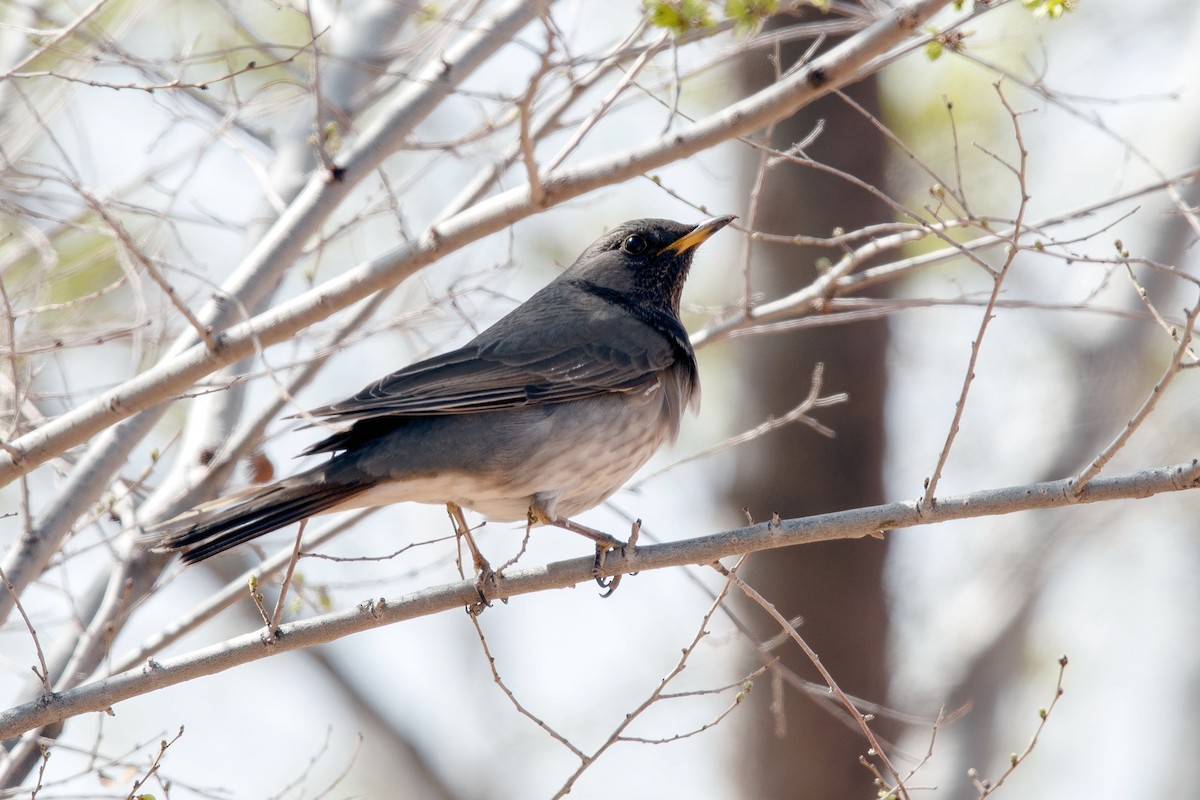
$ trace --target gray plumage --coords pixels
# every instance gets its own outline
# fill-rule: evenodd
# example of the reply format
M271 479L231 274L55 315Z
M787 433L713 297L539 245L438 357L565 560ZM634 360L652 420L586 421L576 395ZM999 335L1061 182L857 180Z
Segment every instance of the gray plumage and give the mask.
M455 503L497 521L531 520L548 524L565 520L602 502L625 483L661 445L676 438L684 409L698 403L699 383L694 353L679 317L681 293L697 246L734 218L721 216L693 226L656 218L626 222L592 244L570 268L462 348L408 366L377 381L346 400L313 410L312 416L349 426L310 446L304 454L333 453L327 462L243 496L186 514L147 534L156 549L182 550L186 562L199 561L248 540L319 513L398 502Z

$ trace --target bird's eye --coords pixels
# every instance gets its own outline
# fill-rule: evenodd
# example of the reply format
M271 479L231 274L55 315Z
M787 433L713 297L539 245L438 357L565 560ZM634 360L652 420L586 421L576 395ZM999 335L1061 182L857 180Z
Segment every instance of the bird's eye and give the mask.
M638 255L645 251L647 247L647 242L642 236L634 234L627 237L622 244L622 249L626 252L632 255Z

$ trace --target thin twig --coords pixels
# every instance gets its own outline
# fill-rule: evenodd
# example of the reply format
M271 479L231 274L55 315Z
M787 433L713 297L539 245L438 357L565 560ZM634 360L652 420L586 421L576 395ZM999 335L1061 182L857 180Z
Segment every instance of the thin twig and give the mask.
M272 639L277 637L289 586L290 586L296 565L299 559L303 536L308 520L304 519L299 523L293 546L292 553L282 580L276 604L268 626L268 636Z
M179 297L175 289L166 279L151 259L143 253L133 238L121 223L107 211L103 203L80 186L74 187L90 208L108 225L125 252L137 262L151 279L162 291L172 305L188 323L210 351L216 350L217 344L211 328L203 323Z
M135 796L140 797L150 797L150 795L139 795L138 790L148 781L157 774L166 751L181 738L184 733L184 727L180 726L179 730L173 738L169 740L164 739L160 741L159 748L150 766L144 776L134 781L126 800L134 800Z
M1178 336L1178 345L1163 375L1150 391L1137 411L1126 423L1111 443L1101 451L1085 469L1076 477L1072 492L1077 496L1125 444L1158 404L1172 380L1181 372L1183 359L1191 346L1191 340L1200 312L1200 300L1188 313L1183 329Z
M675 665L642 703L626 714L607 739L589 756L585 756L577 769L567 779L554 796L556 800L569 794L574 785L582 774L601 756L611 747L622 739L625 730L649 708L659 700L670 682L684 670L692 654L703 638L708 635L708 625L714 614L721 608L728 593L737 570L745 562L746 554L742 554L734 566L725 571L727 579L703 617L701 623L691 641L682 651L681 655Z
M1004 94L999 81L993 85L1001 103L1009 114L1019 155L1018 165L1014 167L1002 161L1015 175L1020 193L1017 213L1012 228L1011 243L1002 266L994 275L992 289L975 338L972 343L967 368L964 374L961 391L956 403L953 417L933 471L927 480L921 502L923 508L929 508L934 504L937 487L959 429L966 406L969 391L976 375L975 371L984 338L994 314L995 306L1005 279L1019 251L1019 240L1023 232L1023 219L1030 198L1026 182L1026 173L1028 154L1023 138L1019 118L1020 114L1013 109Z
M578 126L572 136L554 156L542 167L542 174L547 176L554 172L578 146L589 132L618 98L631 84L653 55L670 40L670 33L663 31L657 40L644 49L625 74L585 120Z
M50 675L38 635L25 609L15 588L9 580L2 567L0 567L0 579L4 584L8 593L12 596L15 607L24 622L33 642L39 667L32 670L38 678L46 694L50 695L53 690L49 680Z
M811 377L809 393L801 403L781 416L771 418L751 429L735 435L717 444L675 461L640 478L635 483L629 484L627 488L635 490L647 482L669 471L761 437L793 423L801 422L826 438L834 438L837 432L808 415L815 408L822 408L843 403L848 400L848 394L843 392L825 397L819 397L823 384L824 363L816 363Z
M476 631L481 647L486 658L494 681L517 711L535 724L560 744L582 761L586 761L588 757L565 737L525 707L506 684L500 675L496 664L496 660L490 649L480 623L480 618L478 614L468 614Z
M30 800L35 800L43 787L45 771L49 761L50 754L49 749L42 743L38 741L38 748L40 752L40 756L35 784L30 794Z
M735 574L731 573L718 563L711 565L729 580L751 600L759 605L771 616L802 650L852 717L867 740L871 748L868 754L878 757L895 781L897 789L902 797L909 800L909 794L902 778L882 748L870 727L868 719L860 712L852 700L844 694L835 680L822 663L818 655L799 634L796 628L768 601L764 597Z
M552 70L551 57L554 51L554 30L548 23L545 27L546 39L545 47L541 54L538 68L531 77L525 92L517 106L518 116L519 147L529 187L531 204L536 207L540 207L544 193L536 158L534 137L531 132L534 103L536 99L542 78Z
M703 724L682 732L663 737L651 738L647 737L623 736L618 739L623 742L656 745L666 744L689 738L705 732L716 726L726 719L738 706L742 704L753 687L753 682L772 668L765 664L744 677L736 686L738 690L733 700L713 718ZM728 691L731 687L722 687L716 690L700 690L682 693L660 695L660 700L695 697L701 695Z
M979 792L979 800L987 797L994 793L1016 769L1031 753L1038 743L1039 737L1056 705L1064 693L1063 681L1066 668L1069 662L1067 656L1063 655L1058 659L1059 671L1054 696L1049 705L1038 710L1039 723L1026 747L1020 754L1014 753L1009 757L1009 765L1005 771L994 783L979 779L977 772L974 768L968 770L968 776Z
M265 625L269 624L269 617L262 605L262 597L256 590L262 580L273 576L290 562L290 548L278 552L230 581L180 618L164 626L137 648L114 663L110 674L128 670L142 664L225 609L240 601L249 585L253 596L257 593L257 602ZM325 527L304 543L304 548L311 548L328 541L379 509L367 508L350 513L337 523ZM307 557L320 557L310 553L301 553ZM403 549L416 546L421 543L414 543Z
M860 291L889 280L896 280L920 268L935 265L963 255L965 251L977 251L1002 245L1012 248L1015 232L1011 228L999 231L979 227L981 234L972 240L954 243L944 248L856 271L860 265L884 252L889 252L925 238L931 230L939 229L944 231L996 221L983 218L917 226L907 223L892 235L875 238L852 250L810 284L789 295L756 305L749 314L739 313L728 315L692 334L691 339L697 349L770 323L791 321L824 309L830 298ZM1104 200L1025 224L1025 231L1040 231L1081 219L1130 201L1193 182L1200 176L1200 167L1191 167L1175 175ZM784 237L786 243L840 246L845 240L841 237L813 241L811 237ZM752 231L751 236L775 242L780 238ZM1076 254L1070 254L1071 261L1101 262Z

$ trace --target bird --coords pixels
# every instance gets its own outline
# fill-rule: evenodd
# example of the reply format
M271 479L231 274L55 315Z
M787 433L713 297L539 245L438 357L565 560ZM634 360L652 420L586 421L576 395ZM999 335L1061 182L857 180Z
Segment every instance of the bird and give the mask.
M681 294L697 248L736 217L720 215L693 225L664 219L637 219L620 224L589 246L571 266L463 347L413 363L374 382L352 396L300 415L330 424L335 431L303 451L301 455L331 454L329 459L298 474L209 503L145 531L151 549L179 552L184 563L196 563L267 533L324 513L410 501L447 505L461 533L466 530L460 509L468 508L493 521L552 525L587 535L597 543L597 565L603 549L621 542L570 519L610 498L662 445L676 440L685 409L697 410L700 390L696 357L680 315ZM477 567L486 564L470 540Z

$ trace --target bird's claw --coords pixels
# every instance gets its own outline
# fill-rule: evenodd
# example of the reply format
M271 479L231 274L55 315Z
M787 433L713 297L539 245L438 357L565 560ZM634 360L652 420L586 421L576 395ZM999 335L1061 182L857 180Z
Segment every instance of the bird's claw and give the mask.
M497 574L485 559L480 558L475 564L476 570L473 585L479 599L479 601L468 606L468 613L477 616L491 606L490 596L497 590Z
M607 556L610 552L619 552L623 560L628 553L634 549L635 534L628 543L612 538L611 544L606 542L596 544L596 554L592 571L594 579L599 587L605 590L600 597L606 598L612 595L621 581L623 574L616 574L606 580L603 570Z
M615 575L606 582L602 572L607 553L611 551L619 551L623 559L634 552L642 523L641 519L636 519L632 525L628 542L622 542L610 536L612 543L611 547L606 543L597 543L596 557L593 569L593 576L599 586L605 590L601 595L602 599L611 596L619 584L624 573Z
M605 560L609 552L619 551L623 558L633 550L641 527L641 520L636 520L632 527L629 541L625 542L603 532L574 522L567 518L556 518L549 523L561 528L583 535L594 542L596 551L592 572L593 578L600 587L606 590L601 597L609 597L619 584L621 576L616 574L606 581L604 574ZM532 519L534 513L532 505L530 513Z
M623 550L623 542L615 546L610 546L606 543L597 543L595 558L592 571L593 577L599 587L605 590L600 596L606 598L614 592L622 576L616 575L606 579L603 573L604 566L608 552L619 549Z

